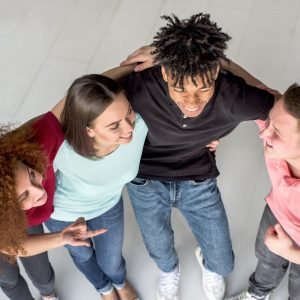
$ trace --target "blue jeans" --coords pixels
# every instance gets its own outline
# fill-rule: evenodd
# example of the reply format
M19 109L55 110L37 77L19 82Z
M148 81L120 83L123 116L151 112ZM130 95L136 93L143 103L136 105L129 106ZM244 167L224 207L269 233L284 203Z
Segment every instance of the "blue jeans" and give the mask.
M256 269L249 279L249 292L258 296L264 296L278 286L285 275L290 264L290 270L288 286L289 294L289 299L294 300L300 300L300 265L298 264L291 263L284 258L275 254L268 249L264 242L265 233L269 226L273 226L278 222L267 204L266 205L260 224L256 240L255 251L258 261Z
M170 182L151 180L146 180L137 178L127 184L127 189L135 212L136 218L141 230L145 244L150 256L154 259L158 267L165 272L169 272L175 268L178 263L178 258L174 246L174 236L171 225L171 210L173 206L180 210L180 211L187 221L194 235L202 250L205 262L205 267L210 270L224 276L233 270L234 262L234 258L226 213L216 183L216 179L210 179L198 182L194 181Z
M54 293L54 272L49 261L47 252L36 255L27 257L19 257L29 278L42 295L50 295ZM8 298L12 300L34 300L31 294L27 284L23 277L21 276L18 264L14 263L8 262L5 256L0 256L0 284L1 288ZM44 233L43 227L41 224L27 229L28 234L40 234Z
M93 219L86 221L89 230L94 230L102 228L109 229L106 233L97 236L92 239L90 247L84 246L77 247L68 245L65 246L68 250L76 266L94 286L98 292L105 292L111 289L113 285L117 287L122 287L125 281L126 275L125 262L122 254L122 250L124 231L124 218L123 203L122 198L115 206L105 213ZM62 230L73 222L68 222L51 219L45 223L51 232L57 232Z

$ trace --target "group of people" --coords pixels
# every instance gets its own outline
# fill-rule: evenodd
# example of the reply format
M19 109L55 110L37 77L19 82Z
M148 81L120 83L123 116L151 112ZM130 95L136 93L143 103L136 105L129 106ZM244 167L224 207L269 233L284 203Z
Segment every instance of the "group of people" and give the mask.
M255 120L259 126L272 186L261 222L255 247L258 260L257 268L250 278L249 288L230 299L241 300L269 299L271 291L277 287L290 263L289 294L291 300L300 299L300 287L298 283L300 276L300 207L297 203L300 177L300 87L295 83L282 95L270 89L225 56L229 37L207 14L200 13L182 20L174 16L162 16L167 23L155 35L151 46L141 48L128 57L121 66L99 75L86 75L75 80L64 98L49 112L15 129L3 126L0 135L0 252L0 286L10 300L33 300L32 296L15 262L16 256L20 258L30 279L40 292L43 299L54 300L58 298L54 290L54 274L46 250L65 245L77 267L97 290L103 300L127 300L142 299L126 278L126 267L122 252L124 221L122 189L126 186L147 250L160 271L156 294L157 300L179 300L180 264L174 245L174 238L171 222L172 207L176 207L184 216L198 243L195 254L200 266L204 293L209 300L220 300L225 298L225 277L234 269L234 257L226 213L216 179L219 174L216 164L215 151L219 139L229 134L242 121ZM42 223L48 228L51 233L44 233Z

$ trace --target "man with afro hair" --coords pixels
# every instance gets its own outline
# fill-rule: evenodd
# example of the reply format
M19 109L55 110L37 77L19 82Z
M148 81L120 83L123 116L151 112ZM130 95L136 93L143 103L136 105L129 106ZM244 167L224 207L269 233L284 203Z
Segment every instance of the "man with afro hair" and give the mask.
M216 178L219 174L216 164L215 154L206 147L210 142L226 136L242 121L261 119L266 119L274 101L274 96L265 91L247 85L244 80L222 70L221 60L226 60L225 52L230 37L215 23L211 21L208 14L199 13L187 19L180 19L174 15L161 17L166 21L166 25L159 30L154 38L152 52L156 66L130 75L122 81L124 87L135 111L140 114L147 124L149 131L144 147L138 177L126 186L149 254L155 261L160 270L160 276L157 291L157 300L178 300L180 272L178 257L174 247L174 237L171 225L171 210L174 206L183 214L199 245L196 249L196 256L201 267L203 287L208 300L222 300L226 291L224 277L232 271L234 264L234 258L226 213L217 185ZM141 48L127 58L122 65L149 60L148 48ZM151 60L135 68L141 69L154 64Z

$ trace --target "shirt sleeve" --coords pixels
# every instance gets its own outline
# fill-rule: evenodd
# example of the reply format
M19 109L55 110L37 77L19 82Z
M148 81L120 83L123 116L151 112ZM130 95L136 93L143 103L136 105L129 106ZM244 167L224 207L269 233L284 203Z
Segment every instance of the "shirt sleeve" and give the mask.
M263 84L261 84L257 86L257 88L268 91L269 93L274 95L275 96L281 96L281 93L279 91L272 89L267 86ZM261 120L257 120L255 121L257 125L258 126L260 131L262 131L266 126L266 122Z
M41 118L33 124L33 128L36 140L43 148L49 160L49 163L52 163L55 157L58 150L64 139L64 137L61 126L58 120L52 112L48 112Z
M240 121L255 120L266 120L268 116L270 110L273 106L274 102L274 95L265 90L260 89L249 85L241 78L231 74L231 78L229 79L230 85L227 92L231 92L231 97L234 97L233 101L233 105L231 111L234 116Z

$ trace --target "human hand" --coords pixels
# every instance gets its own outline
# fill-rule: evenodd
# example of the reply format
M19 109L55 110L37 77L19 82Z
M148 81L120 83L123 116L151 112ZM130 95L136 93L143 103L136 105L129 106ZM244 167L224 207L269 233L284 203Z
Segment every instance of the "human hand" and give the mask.
M145 69L153 67L155 65L154 61L154 57L152 56L152 52L153 52L155 48L148 45L142 47L135 51L127 57L124 61L120 63L121 66L128 65L136 63L137 64L134 69L135 72L137 72L145 70Z
M91 238L98 235L105 233L108 229L99 229L91 231L88 231L87 225L85 219L81 217L75 221L75 222L64 229L61 233L64 243L67 244L74 246L90 246L90 242L87 239Z
M213 141L207 145L205 146L207 147L209 151L213 152L217 150L216 149L220 142L218 141L220 140L217 140Z
M289 253L293 251L294 245L293 247L293 242L289 236L286 233L280 224L276 223L274 227L270 226L267 230L265 234L264 242L270 251L278 255L287 259L289 259Z

